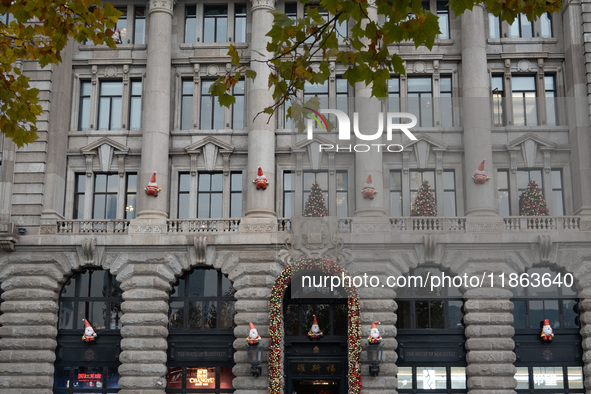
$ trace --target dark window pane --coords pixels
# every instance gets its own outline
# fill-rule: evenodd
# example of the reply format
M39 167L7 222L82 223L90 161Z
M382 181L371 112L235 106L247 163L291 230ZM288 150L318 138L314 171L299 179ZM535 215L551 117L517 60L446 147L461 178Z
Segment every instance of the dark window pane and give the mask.
M513 310L513 316L514 320L513 327L516 329L526 329L526 314L525 301L517 300L513 300L514 309Z
M415 301L415 311L416 317L415 324L416 328L430 328L429 323L429 301Z
M540 323L545 319L544 306L544 301L540 300L529 300L530 322L530 329L536 329L541 328Z
M444 301L430 301L430 328L434 328L441 329L445 328L444 319Z
M577 328L576 319L578 315L577 310L577 304L576 300L562 300L563 316L563 327L561 327L565 329L570 328Z
M194 43L196 39L196 5L185 5L185 36L184 43Z

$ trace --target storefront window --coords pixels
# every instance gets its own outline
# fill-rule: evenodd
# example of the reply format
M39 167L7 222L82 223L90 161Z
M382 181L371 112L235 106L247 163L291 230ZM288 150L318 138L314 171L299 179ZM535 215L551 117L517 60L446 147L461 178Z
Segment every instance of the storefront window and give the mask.
M234 296L235 290L229 279L219 271L209 268L197 268L179 279L171 291L169 305L168 368L166 393L174 393L187 394L192 393L217 394L234 392L232 381L235 377L232 373L233 359L235 300Z
M54 385L54 394L76 394L80 392L89 393L111 394L119 391L119 377L118 368L119 364L122 292L118 282L108 271L92 269L75 274L68 279L60 292L58 319L58 329ZM97 335L97 339L89 342L82 341L81 337L85 327L83 318L89 322Z

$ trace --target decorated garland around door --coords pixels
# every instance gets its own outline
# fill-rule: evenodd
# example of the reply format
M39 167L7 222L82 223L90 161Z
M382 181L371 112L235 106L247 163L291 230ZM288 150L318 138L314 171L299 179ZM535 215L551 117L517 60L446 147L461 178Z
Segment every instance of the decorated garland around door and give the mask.
M268 393L273 394L280 394L283 381L282 347L283 341L283 318L282 307L284 294L291 281L292 275L300 271L309 270L319 270L326 274L339 276L348 274L338 263L324 259L312 259L306 258L287 266L277 278L271 292L269 301L270 311L269 346L269 386ZM360 307L358 290L354 287L346 288L348 299L348 319L349 323L347 340L348 348L348 372L349 394L359 394L361 390L360 362L361 346Z

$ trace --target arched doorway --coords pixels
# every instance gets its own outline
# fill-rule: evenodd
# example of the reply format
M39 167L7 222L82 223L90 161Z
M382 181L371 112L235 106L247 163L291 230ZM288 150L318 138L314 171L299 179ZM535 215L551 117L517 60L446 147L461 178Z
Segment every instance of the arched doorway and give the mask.
M118 371L121 335L121 313L122 293L119 282L108 272L101 269L86 269L69 277L61 289L59 300L58 327L54 387L54 393L64 394L89 393L111 394L119 391L119 375ZM83 319L89 321L97 334L96 340L88 342L82 340L85 324Z
M328 294L325 287L303 286L295 285L302 279L302 275L315 276L329 274L339 276L348 275L339 264L322 259L304 259L286 267L277 279L271 293L270 304L269 393L280 393L283 385L283 392L293 394L334 394L359 393L361 388L360 367L361 338L359 316L359 298L356 287L344 287ZM315 315L323 336L315 338L308 335ZM299 278L292 281L292 276Z
M235 291L229 279L220 272L212 268L203 268L199 267L181 277L171 291L169 303L168 369L166 392L182 394L199 393L218 394L234 392L232 381L234 377L231 369L234 365L233 356L235 301L234 295Z

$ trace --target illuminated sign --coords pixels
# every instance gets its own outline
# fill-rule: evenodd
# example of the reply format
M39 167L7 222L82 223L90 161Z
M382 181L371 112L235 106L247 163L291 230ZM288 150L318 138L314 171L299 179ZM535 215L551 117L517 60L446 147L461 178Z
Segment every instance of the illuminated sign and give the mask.
M83 381L87 382L96 381L100 381L102 377L102 374L93 374L79 373L78 376L78 381Z
M189 378L189 384L193 384L197 387L204 386L208 386L211 384L215 384L215 377L208 378L208 370L205 368L200 368L196 370L198 376Z

